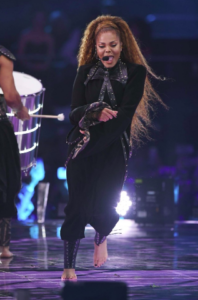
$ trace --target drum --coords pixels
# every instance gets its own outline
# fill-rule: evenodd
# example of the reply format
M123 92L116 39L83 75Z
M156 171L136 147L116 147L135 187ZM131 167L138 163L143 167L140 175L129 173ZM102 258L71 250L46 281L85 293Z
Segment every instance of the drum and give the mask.
M35 159L36 159L39 141L39 137L41 122L41 118L30 118L30 120L22 121L13 116L12 110L8 107L8 115L13 125L19 149L21 162L21 169L26 172L35 164ZM13 72L14 79L16 88L21 97L22 102L24 106L26 106L30 114L35 114L37 115L42 114L44 95L45 90L42 85L40 81L33 77L29 75L23 73L17 72ZM0 88L0 94L3 94L2 90Z

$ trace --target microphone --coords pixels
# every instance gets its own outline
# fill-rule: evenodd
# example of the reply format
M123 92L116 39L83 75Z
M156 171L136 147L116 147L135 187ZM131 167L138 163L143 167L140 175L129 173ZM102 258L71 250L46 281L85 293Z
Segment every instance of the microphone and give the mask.
M101 59L104 61L108 61L109 60L109 56L105 56Z

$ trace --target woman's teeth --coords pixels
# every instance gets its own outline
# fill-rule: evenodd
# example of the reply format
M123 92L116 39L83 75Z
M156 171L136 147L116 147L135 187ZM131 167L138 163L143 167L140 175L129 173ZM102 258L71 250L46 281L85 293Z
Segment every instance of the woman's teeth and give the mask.
M110 56L108 62L112 62L113 60L113 56Z

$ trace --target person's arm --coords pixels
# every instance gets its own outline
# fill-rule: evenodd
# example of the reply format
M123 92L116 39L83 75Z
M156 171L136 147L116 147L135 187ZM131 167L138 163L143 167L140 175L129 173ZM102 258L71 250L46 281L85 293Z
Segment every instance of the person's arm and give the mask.
M117 118L110 119L110 120L104 123L103 122L96 126L90 127L90 141L85 149L80 153L79 152L79 157L91 155L104 149L114 142L115 140L119 138L122 133L126 130L131 123L133 116L138 105L143 95L145 79L146 75L146 71L145 67L138 65L131 72L128 79L121 104L118 110Z
M27 110L23 105L21 101L21 98L19 94L16 89L13 76L13 62L4 56L2 54L0 57L0 86L2 89L7 105L12 108L15 112L17 117L23 120L28 119L30 118Z
M121 104L118 110L117 118L115 119L110 120L106 123L103 125L105 133L109 136L110 140L114 140L115 138L120 136L127 128L131 123L133 117L137 107L143 95L146 75L146 70L145 66L137 65L130 75L126 86Z
M74 82L73 90L72 95L71 111L69 115L70 121L73 125L78 125L78 124L81 119L85 114L86 110L89 106L91 104L86 104L85 93L85 85L84 83L87 77L83 68L81 67L80 67ZM106 109L105 113L103 116L101 121L106 121L116 116L117 113L111 110L107 109ZM87 117L94 120L98 118L100 114L101 113L90 113Z

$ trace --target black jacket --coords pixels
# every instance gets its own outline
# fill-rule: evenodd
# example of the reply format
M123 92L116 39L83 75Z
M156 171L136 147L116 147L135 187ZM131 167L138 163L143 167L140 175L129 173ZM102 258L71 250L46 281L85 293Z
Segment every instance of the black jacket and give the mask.
M80 153L77 158L81 158L87 156L92 155L106 148L116 140L120 138L121 134L126 130L129 137L130 134L130 125L136 109L143 95L144 85L146 74L146 70L144 66L131 63L127 63L128 81L124 87L120 82L111 79L111 84L116 98L118 113L117 118L99 124L90 128L90 132L91 136L90 141L86 148ZM91 63L80 67L74 83L73 90L70 118L71 123L75 126L69 137L69 141L73 141L80 135L78 123L85 113L85 111L91 103L98 101L99 94L103 83L103 79L90 80L85 87L85 83L88 74L93 65ZM104 101L110 105L111 105L107 92L105 94ZM116 66L108 70L111 74L116 71ZM73 145L69 147L69 154L74 146L73 147Z

